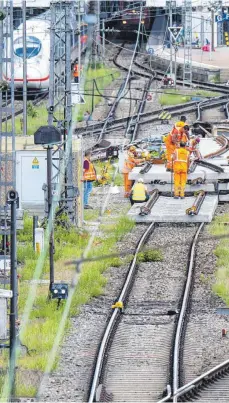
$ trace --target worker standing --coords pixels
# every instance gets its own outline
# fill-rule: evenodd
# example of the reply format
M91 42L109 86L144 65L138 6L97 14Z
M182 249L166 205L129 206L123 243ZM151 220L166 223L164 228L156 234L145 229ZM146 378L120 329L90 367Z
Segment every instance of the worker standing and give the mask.
M128 179L129 174L135 166L145 161L145 159L137 159L136 147L134 146L130 146L127 151L125 156L123 169L122 171L124 178L124 191L125 189L124 197L126 197L126 198L130 196L131 189L133 184L133 181Z
M179 130L174 126L172 130L168 135L165 140L166 150L166 169L167 171L171 171L172 169L172 156L175 150L177 145L178 139Z
M91 161L91 154L90 150L85 152L85 157L83 167L83 171L84 191L84 209L93 209L93 207L89 206L88 202L90 193L92 192L93 184L93 183L97 178L96 171L92 162Z
M174 182L174 199L178 199L180 196L182 200L185 196L185 188L187 180L187 176L189 165L189 151L185 149L186 144L183 142L180 143L180 148L177 148L174 153L172 157L173 162Z
M187 125L185 125L178 130L179 131L177 139L178 139L178 143L183 142L187 143L189 140L189 126Z
M133 205L135 203L142 203L147 201L148 199L149 201L149 196L146 185L145 186L144 182L142 178L139 178L132 188L130 198L131 205Z
M77 64L75 64L73 69L73 73L74 81L75 83L79 83L79 65Z

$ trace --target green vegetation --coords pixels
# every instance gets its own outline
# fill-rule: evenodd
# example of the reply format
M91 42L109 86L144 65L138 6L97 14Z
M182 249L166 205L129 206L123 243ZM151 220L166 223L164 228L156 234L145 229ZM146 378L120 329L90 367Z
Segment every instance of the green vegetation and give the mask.
M81 105L77 117L77 121L82 121L84 112L88 110L91 112L92 106L93 80L96 80L98 90L94 86L94 106L98 104L101 100L101 98L99 91L102 95L107 86L115 79L119 77L120 73L116 70L112 70L102 65L97 65L96 69L89 68L86 74L85 92L89 94L84 96L85 104ZM27 134L32 136L38 128L43 125L47 125L48 115L47 106L46 102L42 102L40 105L34 106L30 100L27 104L27 117L28 115L27 124ZM23 134L23 124L21 114L15 118L15 130L16 134ZM62 119L63 111L59 111L58 114L59 118Z
M152 249L153 250L146 250L139 253L137 259L138 263L143 262L149 262L158 261L162 261L162 256L161 251Z
M110 184L112 181L114 177L114 175L116 171L116 167L118 163L118 159L114 159L116 160L101 161L95 162L95 166L97 174L101 176L103 170L106 169L107 169L107 179L105 182L105 183ZM123 186L123 175L120 173L115 174L114 185L121 186ZM98 186L101 184L99 180L98 182L95 182L95 185Z
M86 74L85 91L86 95L84 96L85 104L81 105L78 112L77 117L77 121L82 121L84 112L88 111L91 112L93 107L93 101L94 103L94 107L101 102L102 96L101 96L106 88L110 85L113 80L119 78L120 74L118 70L112 70L102 65L97 66L97 68L89 68ZM94 91L94 101L92 96L93 92ZM94 84L96 80L96 85ZM97 84L97 89L96 87ZM94 90L93 89L94 86Z
M165 90L163 94L159 96L159 102L160 102L162 106L171 105L175 105L184 103L189 102L191 101L192 97L200 96L201 97L216 97L220 95L220 94L215 92L202 90L195 90L190 93L190 91L186 93L184 92L182 95L182 90L178 89L179 90L171 89L167 89L169 90Z
M48 300L48 282L38 284L36 297L28 325L21 341L29 349L29 354L21 354L18 360L17 383L17 396L34 396L41 376L47 364L48 356L53 344L64 308L64 301L57 310L57 300ZM62 218L63 226L55 226L55 282L70 282L75 272L75 266L65 266L66 261L80 257L88 242L90 234L85 231L79 230L72 226L64 215ZM107 280L103 273L109 267L118 267L123 263L119 257L111 257L106 259L84 264L73 299L70 315L75 315L79 313L80 307L92 298L101 294ZM18 231L18 254L20 279L19 284L19 318L24 309L35 267L39 256L33 251L32 242L32 218L25 215L25 225L23 231ZM122 215L122 211L115 224L109 227L109 232L105 226L101 226L101 236L96 237L88 257L108 255L116 252L116 243L122 239L124 235L133 229L135 223ZM6 368L8 361L8 352L2 351L0 357L0 369ZM49 267L47 255L43 269L42 280L49 279ZM3 374L0 378L0 390L3 379ZM67 329L70 325L70 318L68 318ZM57 357L54 367L59 363Z
M228 246L229 238L229 226L222 223L229 222L229 214L226 214L216 218L213 222L210 227L210 234L217 236L221 236L223 237L220 241L218 245L215 250L215 254L217 257L217 269L215 275L215 281L213 285L213 291L220 297L224 300L227 305L229 304L229 250Z

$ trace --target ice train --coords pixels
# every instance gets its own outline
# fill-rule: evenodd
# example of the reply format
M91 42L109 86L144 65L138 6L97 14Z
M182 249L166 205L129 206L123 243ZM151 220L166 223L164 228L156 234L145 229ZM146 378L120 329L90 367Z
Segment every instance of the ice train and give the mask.
M50 32L51 14L49 9L48 11L26 21L26 47L27 69L27 88L30 89L45 90L49 88L50 54ZM23 85L23 23L14 32L14 40L13 44L14 50L14 75L15 89L18 90L22 89ZM77 59L78 51L78 36L75 31L72 31L71 36L71 56L72 62ZM81 48L83 52L87 45L87 24L81 21ZM11 73L10 64L6 62L3 65L3 79L10 83L11 80ZM5 56L10 55L10 42L7 48L5 46Z

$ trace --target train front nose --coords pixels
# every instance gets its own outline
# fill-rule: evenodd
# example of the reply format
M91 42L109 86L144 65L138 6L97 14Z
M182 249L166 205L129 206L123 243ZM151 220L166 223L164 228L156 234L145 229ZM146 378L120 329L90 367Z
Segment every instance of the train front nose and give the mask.
M27 83L27 89L31 88L40 89L41 87L42 78L43 78L40 71L38 67L32 66L27 65L27 73L26 77ZM22 87L23 79L23 65L21 64L17 66L15 66L14 72L14 76L15 88L20 88Z

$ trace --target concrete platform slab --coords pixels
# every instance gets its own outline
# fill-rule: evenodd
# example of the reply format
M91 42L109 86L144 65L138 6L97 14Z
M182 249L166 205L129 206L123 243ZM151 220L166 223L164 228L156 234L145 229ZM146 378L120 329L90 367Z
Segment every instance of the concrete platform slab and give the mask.
M197 185L186 185L186 189L185 187L186 192L197 192L201 190L203 190L206 192L214 192L215 190L214 184L212 183L207 183L209 184ZM159 192L170 192L171 190L171 184L167 184L163 185L158 184L152 185L153 184L148 184L147 187L148 191L151 191L158 188ZM222 190L226 190L229 189L229 183L227 188L224 187ZM228 185L226 184L221 184L224 185Z
M219 202L229 202L229 194L225 195L219 195Z
M207 195L202 205L198 215L190 216L186 214L186 209L192 206L192 205L196 197L187 197L183 200L160 196L155 204L152 209L150 214L146 216L141 216L139 215L141 204L136 204L132 206L128 213L128 217L134 220L138 223L153 222L151 221L160 222L185 222L190 223L207 222L211 222L218 204L218 196L214 195Z
M203 140L202 138L199 144L199 149L202 156L204 157L204 156L216 151L220 150L221 146L217 143L215 138L204 138Z
M137 180L139 178L143 178L145 183L149 183L153 181L158 180L169 183L171 183L171 172L166 172L165 165L153 165L149 171L145 174L140 174L141 167L135 167L129 175L129 179L133 180ZM189 174L187 178L191 180L199 178L206 179L207 182L216 182L214 181L229 179L229 165L224 167L224 173L218 173L207 168L201 167L197 167L194 172Z

